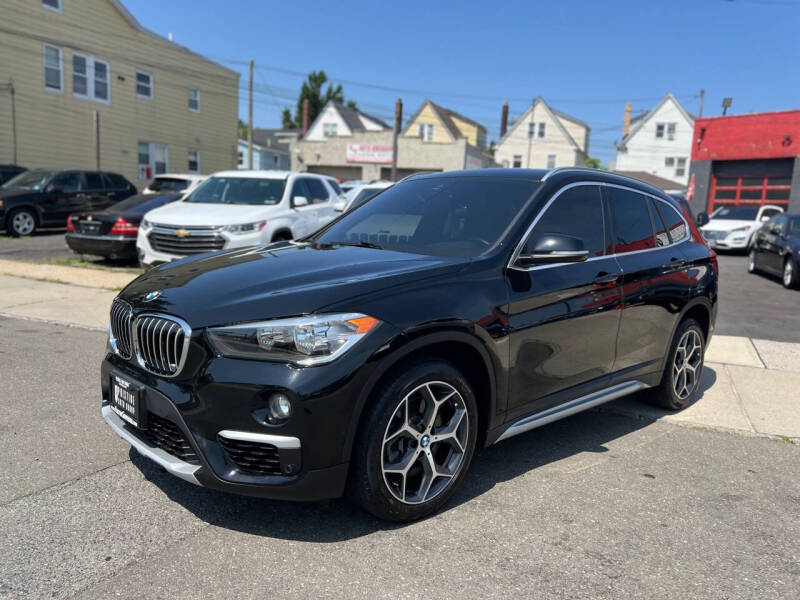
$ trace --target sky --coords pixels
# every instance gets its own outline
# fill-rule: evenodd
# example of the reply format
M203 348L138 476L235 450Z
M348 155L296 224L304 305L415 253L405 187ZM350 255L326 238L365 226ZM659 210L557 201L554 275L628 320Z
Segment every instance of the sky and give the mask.
M800 0L541 0L491 2L471 0L455 2L406 0L402 2L227 0L122 0L142 25L241 72L239 116L247 120L247 63L255 60L254 126L279 128L281 108L294 106L305 73L323 69L331 80L342 83L346 99L354 99L363 111L391 122L396 98L403 98L406 119L428 98L479 122L487 128L490 140L498 140L502 102L508 99L511 118L521 115L534 97L541 96L553 107L585 121L591 126L589 153L607 163L614 158L626 101L632 102L634 116L650 109L670 90L689 112L698 114L700 89L706 89L704 116L720 115L723 96L734 98L729 114L800 109Z

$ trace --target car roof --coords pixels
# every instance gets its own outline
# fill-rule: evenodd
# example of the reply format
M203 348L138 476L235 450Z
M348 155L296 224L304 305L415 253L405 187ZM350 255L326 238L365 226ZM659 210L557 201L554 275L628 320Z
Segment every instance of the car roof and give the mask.
M211 177L248 178L262 178L285 179L292 175L297 176L301 176L322 179L329 178L329 176L322 174L281 170L230 170L212 173Z

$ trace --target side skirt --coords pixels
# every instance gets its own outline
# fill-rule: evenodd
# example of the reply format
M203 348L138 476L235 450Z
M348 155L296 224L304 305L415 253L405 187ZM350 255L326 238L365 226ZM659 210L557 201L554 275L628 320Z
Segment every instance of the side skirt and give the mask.
M589 394L542 412L521 419L509 426L498 438L495 443L555 421L643 389L650 387L641 381L627 381Z

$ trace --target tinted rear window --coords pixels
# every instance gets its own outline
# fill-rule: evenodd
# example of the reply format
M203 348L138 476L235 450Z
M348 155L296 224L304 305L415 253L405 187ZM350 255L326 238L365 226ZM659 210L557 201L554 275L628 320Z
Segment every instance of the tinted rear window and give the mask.
M105 185L103 179L99 173L93 172L87 172L84 174L85 178L85 185L87 190L95 190L104 189Z
M105 173L105 177L110 181L111 187L121 189L128 187L129 183L124 177L118 174L114 173Z
M646 197L639 193L623 189L608 187L607 191L610 198L613 217L613 227L615 242L615 253L622 253L652 248L656 245Z
M185 190L189 186L189 181L183 179L171 178L156 178L148 186L151 191L160 191L164 192Z
M181 194L165 194L161 195L143 194L137 194L113 205L108 211L111 212L121 212L144 213L168 203L180 199Z
M328 191L322 181L318 179L308 178L306 183L311 194L311 201L316 204L318 203L327 202L329 199Z

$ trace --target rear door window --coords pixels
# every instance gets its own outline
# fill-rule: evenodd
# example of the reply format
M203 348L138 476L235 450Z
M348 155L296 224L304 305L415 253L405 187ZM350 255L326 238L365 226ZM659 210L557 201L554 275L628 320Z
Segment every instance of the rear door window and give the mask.
M646 197L640 193L620 188L606 187L610 201L613 222L614 250L617 254L655 248L656 243Z
M58 188L65 193L71 193L78 192L81 188L81 172L64 172L53 177L51 184L52 185Z
M304 197L311 205L311 197L307 187L305 179L297 179L293 184L291 193L290 197L293 207L294 205L294 199L297 197Z
M336 180L332 179L328 179L327 181L333 189L336 194L338 195L342 195L342 190L339 184Z
M87 172L84 174L85 178L85 190L100 190L105 189L104 183L100 173L92 172Z
M305 180L311 195L311 203L316 204L324 203L329 201L329 195L327 189L324 184L320 179L313 178L309 178Z
M523 250L523 254L531 254L541 236L549 234L559 234L579 238L591 257L602 256L604 252L604 220L600 187L595 185L581 185L568 189L560 194L547 209L536 224Z

